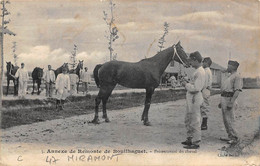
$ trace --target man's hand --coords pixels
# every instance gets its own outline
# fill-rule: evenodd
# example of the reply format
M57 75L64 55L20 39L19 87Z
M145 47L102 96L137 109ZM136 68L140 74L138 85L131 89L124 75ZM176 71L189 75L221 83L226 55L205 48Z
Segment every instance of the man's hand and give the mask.
M233 102L228 102L227 105L227 109L232 109L232 108L234 104Z
M219 102L218 107L220 110L222 106L221 107L221 103L220 104Z

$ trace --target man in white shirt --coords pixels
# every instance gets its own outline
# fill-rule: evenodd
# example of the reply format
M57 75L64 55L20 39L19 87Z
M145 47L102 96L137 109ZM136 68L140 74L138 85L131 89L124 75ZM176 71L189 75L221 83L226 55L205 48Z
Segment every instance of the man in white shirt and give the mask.
M89 89L89 85L91 80L90 76L87 71L88 71L88 68L87 67L83 68L86 70L84 71L82 71L81 76L82 84L83 82L84 92L82 92L87 94Z
M187 91L186 96L187 106L185 120L185 124L187 131L187 140L183 142L181 143L185 145L187 145L183 147L189 149L197 149L200 147L199 145L201 141L201 127L200 129L201 119L200 108L203 102L202 90L205 84L205 71L202 66L201 61L202 63L202 57L198 51L195 52L190 54L190 63L192 67L196 69L192 76L190 82L186 81L183 81L182 84L186 89Z
M48 65L48 70L44 72L43 78L45 82L46 86L46 97L52 97L53 91L53 85L55 82L55 74L53 70L51 69L51 65Z
M55 87L57 92L57 97L56 108L60 109L58 110L63 110L63 105L65 101L65 99L69 96L70 86L70 79L68 74L67 73L67 69L65 68L63 68L61 73L57 76Z
M21 97L22 99L26 97L25 96L27 91L27 83L29 79L28 72L24 67L24 63L21 63L21 68L19 68L15 75L15 77L19 79L18 95L20 99Z
M203 103L201 107L201 113L202 119L201 130L207 130L207 118L208 120L207 112L209 112L210 108L209 104L210 92L212 84L212 74L210 68L212 61L210 57L205 57L203 61L203 67L205 71L205 85L203 90L202 91L203 99L204 99Z

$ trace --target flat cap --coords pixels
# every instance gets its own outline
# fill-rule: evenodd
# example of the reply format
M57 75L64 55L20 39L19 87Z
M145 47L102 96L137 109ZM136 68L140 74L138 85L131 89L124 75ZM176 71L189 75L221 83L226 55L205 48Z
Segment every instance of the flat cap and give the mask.
M234 61L230 60L229 59L228 64L233 66L237 68L238 68L239 64L237 61Z
M190 54L190 59L194 60L198 60L196 61L200 62L202 61L202 57L200 53L197 51Z

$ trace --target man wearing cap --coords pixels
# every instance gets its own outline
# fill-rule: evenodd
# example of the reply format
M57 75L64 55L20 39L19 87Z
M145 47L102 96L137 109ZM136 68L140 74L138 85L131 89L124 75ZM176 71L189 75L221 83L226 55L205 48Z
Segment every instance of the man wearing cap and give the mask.
M222 110L223 119L227 134L228 134L228 139L221 139L227 141L227 143L231 144L235 144L239 141L237 133L235 129L234 128L234 111L236 108L236 104L237 106L236 100L239 94L242 90L243 85L242 80L242 79L237 71L239 64L237 61L230 61L232 60L228 61L228 67L226 71L231 74L222 82L221 89L221 102L219 106Z
M63 110L63 105L65 101L65 99L69 96L70 86L70 79L68 73L67 75L67 70L66 68L62 68L62 73L60 73L57 77L55 86L57 93L56 109L57 107L59 110Z
M82 92L87 94L88 93L89 85L87 85L91 83L90 82L91 79L87 71L88 71L88 68L87 67L83 68L86 70L84 72L83 70L81 77L84 89L84 92Z
M53 85L55 82L55 74L53 70L51 69L51 65L48 65L48 70L44 72L43 78L45 82L46 86L46 97L52 97L53 91Z
M21 63L21 68L19 68L15 75L15 77L19 79L19 83L18 94L19 98L24 98L26 94L27 90L27 83L29 79L28 72L24 67L24 63Z
M190 58L189 58L191 66L195 68L195 72L194 72L190 81L190 83L186 80L182 82L182 85L185 86L186 90L187 90L186 97L187 106L185 118L185 124L187 131L187 140L181 143L185 145L184 148L191 149L197 149L201 146L199 146L201 139L201 117L200 108L203 102L203 97L201 92L205 85L205 71L202 66L201 61L202 63L202 57L198 51L195 52L190 54Z
M212 74L210 68L212 61L210 57L205 57L203 60L203 67L205 71L205 85L202 91L203 99L203 103L201 107L201 113L202 119L201 130L207 130L207 118L208 120L207 112L209 112L210 108L209 104L210 92L211 87L212 83Z

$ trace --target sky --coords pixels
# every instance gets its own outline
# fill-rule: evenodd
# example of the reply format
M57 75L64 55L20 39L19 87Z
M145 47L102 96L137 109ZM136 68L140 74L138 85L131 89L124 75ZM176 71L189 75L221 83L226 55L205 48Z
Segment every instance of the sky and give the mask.
M259 41L260 37L259 18L259 0L199 0L195 1L187 0L119 0L112 0L116 5L114 10L115 24L118 28L119 32L119 39L115 41L113 48L117 56L117 60L136 62L146 57L154 56L159 51L158 41L164 32L163 29L164 22L169 23L169 32L166 37L165 49L180 41L185 51L188 53L199 51L203 57L211 57L212 60L225 68L229 59L236 60L240 63L239 71L243 77L252 77L260 75L259 54ZM12 19L7 28L17 34L15 37L6 35L4 41L4 60L14 62L12 48L13 42L17 43L18 66L22 61L30 72L35 67L41 67L47 69L47 65L51 64L54 70L66 62L70 62L70 56L75 43L78 47L77 56L77 60L84 60L84 65L92 71L96 64L103 63L109 60L108 40L105 37L108 28L103 18L103 11L107 11L109 18L110 16L109 0L103 0L10 0L11 4L6 6L8 10L11 14L5 18Z

